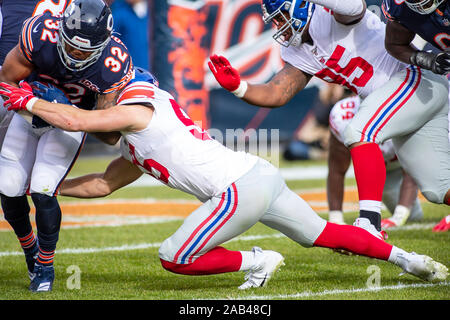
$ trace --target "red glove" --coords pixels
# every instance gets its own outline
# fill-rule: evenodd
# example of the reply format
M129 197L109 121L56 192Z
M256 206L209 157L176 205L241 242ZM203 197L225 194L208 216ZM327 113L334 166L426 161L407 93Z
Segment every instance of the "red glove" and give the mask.
M26 82L22 81L19 88L10 85L4 82L0 83L0 95L5 96L9 99L4 102L4 107L6 107L10 110L27 110L31 112L32 107L38 98L33 95L32 89L30 85Z
M442 232L450 230L450 215L447 216L441 220L438 224L433 227L432 231L435 232Z
M221 86L227 90L230 91L240 98L244 95L247 89L247 84L245 81L241 81L240 76L237 70L231 66L230 62L226 58L222 56L212 55L208 64L209 68Z

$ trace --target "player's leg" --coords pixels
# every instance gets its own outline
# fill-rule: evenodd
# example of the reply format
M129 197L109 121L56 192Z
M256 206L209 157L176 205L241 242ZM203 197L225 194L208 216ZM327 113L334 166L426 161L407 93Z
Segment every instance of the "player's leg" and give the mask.
M345 176L350 166L351 160L350 152L349 151L342 142L340 142L331 132L329 140L328 166L327 187L327 198L329 209L329 221L335 223L344 224L343 209L343 204L345 181Z
M81 150L85 138L85 134L80 132L66 132L59 129L53 128L42 135L39 141L35 161L31 178L30 191L33 202L36 208L36 219L37 233L39 244L39 252L35 266L35 272L39 273L30 285L30 290L35 291L51 291L54 278L54 273L53 262L56 246L58 240L61 220L61 210L56 197L57 189L70 170Z
M31 126L20 115L15 114L8 127L0 154L0 191L1 203L5 219L10 225L14 231L24 251L30 278L33 278L33 272L34 262L38 247L35 235L33 231L29 215L30 209L26 195L26 191L29 184L29 179L35 158L35 152L38 140L38 137L33 134Z
M385 229L404 225L408 221L418 221L422 219L423 213L420 203L417 197L418 192L418 188L411 176L404 172L400 166L386 171L387 173L385 187L383 193L383 203L388 209L393 216L382 220L382 227Z
M271 274L282 262L284 258L278 253L255 248L251 251L231 251L219 246L223 243L243 233L256 223L269 206L272 195L277 191L273 182L273 175L278 173L273 167L263 175L259 174L266 169L260 160L250 171L230 186L224 193L209 200L187 217L181 227L170 237L164 241L160 248L159 253L162 265L165 269L175 273L190 275L202 275L241 271L247 271L258 268L267 268ZM264 280L257 285L264 285ZM254 195L258 195L256 200Z
M284 185L283 190L266 213L261 219L261 222L275 229L280 231L296 242L305 247L322 247L352 252L352 253L382 260L388 261L397 265L407 272L426 280L432 280L436 279L441 280L447 278L447 268L441 264L433 261L431 258L406 252L399 248L391 245L380 239L375 235L362 228L348 225L340 225L327 222L315 213L311 207L299 196Z
M380 220L382 194L385 181L385 166L380 149L377 144L391 138L408 134L415 131L443 111L448 103L448 83L444 78L427 71L422 71L414 67L409 67L404 71L397 74L384 85L368 96L363 102L358 112L347 127L345 131L345 144L350 147L354 166L360 200L360 218L367 218L378 231L381 227ZM415 153L424 153L416 149ZM415 170L422 170L422 168L415 168ZM433 175L440 175L437 171ZM357 222L362 220L357 218Z

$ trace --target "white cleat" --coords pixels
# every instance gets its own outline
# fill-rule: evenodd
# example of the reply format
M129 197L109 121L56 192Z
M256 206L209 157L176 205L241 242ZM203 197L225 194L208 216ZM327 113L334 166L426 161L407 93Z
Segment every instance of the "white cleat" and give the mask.
M367 231L376 237L384 241L387 239L387 235L385 231L378 231L375 227L375 226L371 224L370 220L366 218L357 218L354 223L353 226L359 227L366 230Z
M255 268L247 272L245 279L247 281L237 288L243 290L250 289L248 288L262 287L266 286L268 282L273 275L284 263L284 257L277 252L268 250L263 250L258 247L253 247L253 251L257 260Z
M412 252L406 257L402 257L400 258L406 260L406 265L403 269L405 273L408 273L416 276L426 281L443 281L447 278L448 274L448 268L444 265L438 262L434 261L431 257L424 255L419 255L413 252Z

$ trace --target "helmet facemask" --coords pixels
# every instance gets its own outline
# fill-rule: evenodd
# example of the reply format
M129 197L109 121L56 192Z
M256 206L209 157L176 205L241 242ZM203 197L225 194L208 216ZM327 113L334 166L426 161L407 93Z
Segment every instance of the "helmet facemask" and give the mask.
M57 45L58 52L62 62L66 68L72 71L80 71L90 66L96 62L100 57L104 49L108 44L110 40L109 36L101 45L93 47L90 46L90 41L82 38L78 36L74 36L71 40L64 31L63 23L60 24L59 35ZM67 51L67 46L74 48L83 52L90 52L90 55L85 59L79 60L70 55Z
M263 1L262 9L263 11L263 19L266 24L273 23L277 26L277 30L273 36L274 40L283 46L288 47L291 45L298 46L302 43L302 36L306 25L309 21L314 10L315 6L305 1L300 1L300 5L296 8L297 0L292 1L285 1L275 10L271 13L269 13ZM288 35L290 38L286 39ZM300 12L301 16L298 16Z
M425 15L433 13L445 0L421 0L417 1L407 0L405 2L408 7L412 10L420 14Z

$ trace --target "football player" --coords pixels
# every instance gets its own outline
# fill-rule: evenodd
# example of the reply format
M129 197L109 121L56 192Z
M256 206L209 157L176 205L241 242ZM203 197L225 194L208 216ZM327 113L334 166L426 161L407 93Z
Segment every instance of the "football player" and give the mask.
M271 108L283 106L307 85L312 76L343 85L363 98L360 109L346 128L344 135L345 145L350 148L359 195L360 214L354 224L378 234L381 239L381 204L386 175L384 159L378 144L391 138L403 169L410 174L426 198L432 202L450 204L450 171L448 131L448 82L445 77L412 65L408 65L392 57L384 48L385 26L377 16L365 8L365 1L359 0L340 1L334 0L313 0L309 2L296 0L263 0L264 22L274 23L277 29L273 37L282 45L280 53L286 65L266 84L250 84L241 80L238 71L233 68L225 57L213 55L208 65L220 85L252 105Z
M304 247L322 247L347 250L353 253L388 261L425 280L444 280L448 274L448 268L426 256L410 253L389 244L367 231L359 227L329 223L314 212L304 200L287 187L278 169L267 161L248 153L230 150L209 136L208 132L195 125L170 94L154 85L151 74L143 73L129 83L117 98L117 106L104 110L83 110L72 106L48 102L34 96L30 86L25 83L19 88L0 83L0 94L8 95L7 108L15 110L27 110L62 130L96 132L121 131L121 157L112 161L103 173L92 174L64 181L60 189L61 195L83 198L103 197L133 182L145 172L170 187L195 195L203 204L186 218L180 228L161 244L159 255L162 266L171 272L188 275L205 275L241 271L247 271L246 281L238 288L243 289L264 286L283 263L284 257L276 252L255 247L252 251L233 251L223 248L221 244L243 233L259 221L281 232Z
M0 80L17 85L22 80L44 80L63 88L71 103L85 109L110 107L119 90L131 79L133 72L132 60L124 44L117 38L112 36L113 26L113 18L110 8L101 0L74 0L65 10L63 16L52 16L49 12L29 18L23 25L18 44L8 53L0 73ZM57 190L72 167L80 152L86 135L80 132L67 132L53 127L38 117L33 117L28 121L19 114L14 114L7 131L0 155L0 189L2 206L6 219L15 231L21 242L24 235L28 235L28 241L35 237L32 230L29 217L29 207L26 194L28 189L36 209L37 238L39 245L39 251L35 263L26 251L29 274L31 279L30 291L51 291L54 279L53 258L60 230L61 212L56 196ZM104 138L118 141L116 134Z
M343 143L343 135L346 127L350 121L358 111L361 101L360 97L354 95L343 99L335 104L332 109L329 116L330 137L328 159L327 196L329 208L329 221L336 223L344 223L342 208L344 192L344 183L345 175L351 163L351 157L350 153ZM418 190L417 186L409 175L403 171L395 153L391 139L379 145L386 163L386 181L383 192L383 202L392 215L392 217L382 220L381 225L384 230L393 227L403 226L407 221L417 221L422 219L423 213L418 197L417 199Z
M450 72L450 55L447 51L450 44L450 4L445 0L408 0L402 1L384 0L382 4L382 11L387 19L385 47L392 56L406 63L410 63L439 74L444 74ZM427 41L436 48L436 52L419 51L410 44L415 35L418 35ZM450 215L441 220L441 222L432 230L437 232L449 230Z

